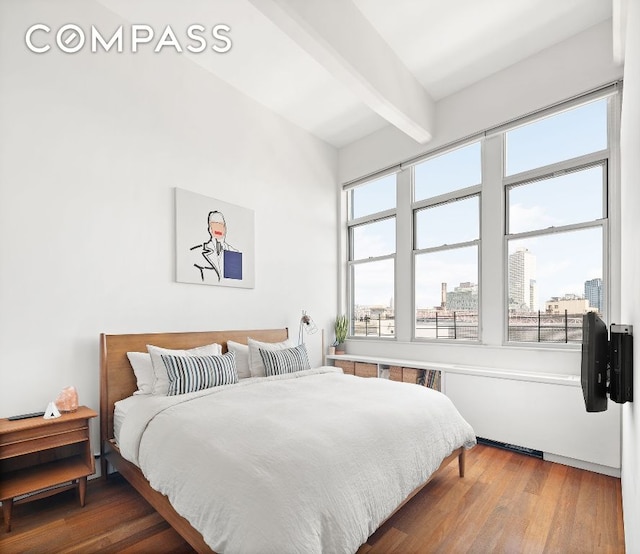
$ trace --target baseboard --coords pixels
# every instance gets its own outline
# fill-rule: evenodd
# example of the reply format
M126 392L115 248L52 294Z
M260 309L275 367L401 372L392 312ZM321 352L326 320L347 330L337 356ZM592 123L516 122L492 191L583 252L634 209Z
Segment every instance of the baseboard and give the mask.
M477 437L477 443L503 449L560 464L610 476L620 478L621 474L620 468L611 467L585 461L562 456L533 449L526 447L515 445L481 437Z
M543 457L544 460L569 466L610 476L620 478L622 469L580 460L557 455L555 454L544 452Z
M478 444L482 444L522 454L541 459L543 459L543 452L538 450L531 449L531 448L502 442L489 439L481 437L477 437Z

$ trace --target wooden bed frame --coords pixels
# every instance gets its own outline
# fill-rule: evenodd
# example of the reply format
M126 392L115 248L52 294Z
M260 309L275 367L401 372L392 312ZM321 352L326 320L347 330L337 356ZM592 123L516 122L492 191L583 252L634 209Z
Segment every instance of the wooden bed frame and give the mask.
M100 395L101 469L104 480L108 477L108 463L121 474L158 512L198 553L213 553L211 549L204 541L202 535L174 510L166 496L152 489L139 468L122 457L114 439L113 419L115 402L130 396L137 388L135 376L127 357L127 352L147 352L147 344L173 349L188 349L208 344L216 343L221 344L225 353L228 339L246 345L248 337L264 342L279 342L288 338L288 329L282 329L142 334L124 334L120 335L100 334L100 347L101 388ZM447 457L432 476L455 459L458 459L460 477L464 477L465 453L464 448L460 448ZM414 490L394 512L394 514L429 482L431 478Z

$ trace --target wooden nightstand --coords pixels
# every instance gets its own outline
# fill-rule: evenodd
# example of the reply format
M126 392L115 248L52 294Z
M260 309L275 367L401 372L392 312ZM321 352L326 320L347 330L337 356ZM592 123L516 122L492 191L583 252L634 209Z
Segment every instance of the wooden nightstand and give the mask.
M10 421L6 419L0 419L0 499L2 503L4 520L7 533L11 530L12 505L46 497L64 490L77 487L81 507L85 502L87 476L95 473L95 463L90 444L89 419L97 417L97 413L87 407L81 406L75 412L63 414L60 418L46 420L41 417Z

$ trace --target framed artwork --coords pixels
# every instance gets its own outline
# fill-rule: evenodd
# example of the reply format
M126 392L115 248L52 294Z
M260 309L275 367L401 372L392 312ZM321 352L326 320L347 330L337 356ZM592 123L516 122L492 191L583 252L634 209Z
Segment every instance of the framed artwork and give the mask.
M175 188L176 250L176 281L186 283L247 288L255 288L255 220L253 210L185 190Z

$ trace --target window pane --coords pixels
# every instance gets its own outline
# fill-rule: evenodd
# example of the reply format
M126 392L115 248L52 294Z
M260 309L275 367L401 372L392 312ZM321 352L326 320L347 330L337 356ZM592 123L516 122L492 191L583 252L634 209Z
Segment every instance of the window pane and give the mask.
M481 184L481 144L477 142L433 158L414 167L414 200L418 201L471 186Z
M603 99L554 115L518 128L506 133L506 175L511 175L607 148L607 99Z
M508 191L509 213L509 230L511 234L595 220L603 217L603 166L598 166L556 177L542 180L511 188Z
M353 325L352 329L355 336L394 336L395 329L394 308L394 260L389 259L373 262L357 264L352 266L353 276Z
M582 315L589 310L604 311L603 295L602 246L603 242L602 227L509 241L508 271L509 319L509 340L521 342L582 342Z
M351 218L353 219L391 209L396 208L396 175L392 174L366 184L354 188L351 192Z
M356 226L352 228L353 251L353 260L357 260L387 255L394 253L396 249L395 226L395 218L389 218L380 221Z
M461 339L478 340L478 250L476 246L461 248L417 255L415 259L415 283L416 313L415 334L417 338Z
M439 246L446 244L452 245L458 243L471 241L479 239L479 195L464 199L418 210L415 217L416 241L415 249L421 249Z

